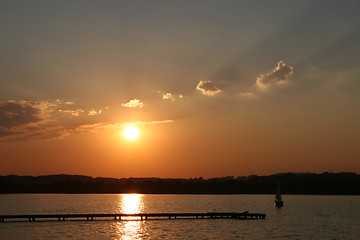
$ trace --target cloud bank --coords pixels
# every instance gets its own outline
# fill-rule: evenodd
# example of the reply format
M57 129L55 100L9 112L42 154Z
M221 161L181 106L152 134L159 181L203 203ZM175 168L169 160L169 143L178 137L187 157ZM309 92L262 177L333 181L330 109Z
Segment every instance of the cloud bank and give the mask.
M84 112L83 116L94 116L102 113L101 109L97 111L92 108L87 110L86 109L76 108L75 103L71 102L64 102L58 99L55 101L31 101L19 100L21 101L9 100L4 102L0 102L0 141L24 140L29 139L51 139L62 138L76 132L74 127L64 126L69 124L69 120L71 120L70 124L79 126L79 121L86 121L86 118L81 120L78 117Z
M136 126L158 124L164 124L173 122L173 120L140 121L134 122L120 122L110 123L103 121L92 123L85 123L95 119L91 116L102 114L102 110L95 110L94 108L86 109L76 108L75 103L70 104L57 100L53 102L43 101L15 101L11 100L6 102L0 102L0 142L8 141L27 140L43 140L62 139L68 136L76 134L83 134L94 133L110 129L123 128L129 126ZM135 99L130 105L143 105L140 101Z
M42 126L48 123L53 121L52 114L55 108L59 103L58 101L54 102L40 101L18 101L10 100L6 102L0 102L0 138L32 133L31 134L36 133Z

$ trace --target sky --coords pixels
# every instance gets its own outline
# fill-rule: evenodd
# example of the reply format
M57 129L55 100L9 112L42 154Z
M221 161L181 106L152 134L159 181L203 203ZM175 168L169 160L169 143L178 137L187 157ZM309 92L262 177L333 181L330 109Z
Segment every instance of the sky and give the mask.
M307 1L225 0L163 1L156 0L122 1L109 0L47 1L3 0L0 4L0 175L25 175L74 174L107 177L152 177L175 178L267 175L282 172L360 172L360 26L360 1ZM122 133L130 125L140 131L135 139L127 139Z

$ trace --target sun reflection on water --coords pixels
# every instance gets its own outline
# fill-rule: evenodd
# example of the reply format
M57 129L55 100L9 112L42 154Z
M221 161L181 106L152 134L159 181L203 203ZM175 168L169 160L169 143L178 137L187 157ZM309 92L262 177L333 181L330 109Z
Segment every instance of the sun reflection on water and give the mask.
M117 230L119 237L119 239L123 240L132 239L141 239L145 232L143 222L137 217L123 217L121 221L117 222ZM144 207L142 198L142 194L121 194L120 196L119 207L120 213L124 213L129 214L139 213L143 212Z
M120 212L122 213L131 214L136 213L140 213L143 208L142 195L140 194L122 194L122 199L120 205Z

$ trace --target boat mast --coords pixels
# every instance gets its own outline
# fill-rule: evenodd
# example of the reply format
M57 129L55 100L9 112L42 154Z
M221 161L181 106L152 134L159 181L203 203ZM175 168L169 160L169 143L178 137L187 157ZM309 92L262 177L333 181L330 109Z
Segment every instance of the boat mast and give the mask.
M280 200L282 200L281 197L281 192L280 185L278 182L277 186L276 195L276 200L282 201Z

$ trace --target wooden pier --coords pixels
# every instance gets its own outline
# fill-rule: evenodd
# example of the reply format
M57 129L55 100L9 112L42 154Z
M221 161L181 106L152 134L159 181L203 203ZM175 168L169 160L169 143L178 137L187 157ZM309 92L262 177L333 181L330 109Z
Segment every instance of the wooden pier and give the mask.
M38 220L56 221L77 220L89 221L98 220L134 220L167 219L265 219L267 214L261 213L254 213L244 212L240 213L232 212L208 212L206 213L146 213L124 214L119 213L115 214L49 214L15 215L0 215L0 222L5 222L5 220L16 221L16 220L23 221L27 221L32 222Z

